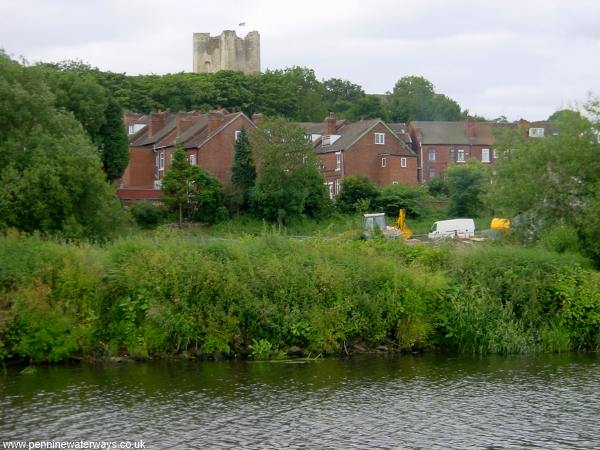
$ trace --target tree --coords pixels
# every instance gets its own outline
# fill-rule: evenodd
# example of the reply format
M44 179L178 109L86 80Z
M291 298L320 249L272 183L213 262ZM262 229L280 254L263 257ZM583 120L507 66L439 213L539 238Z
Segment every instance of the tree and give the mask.
M430 196L426 188L422 186L411 186L403 184L392 184L382 188L379 195L373 202L376 208L383 211L390 217L397 217L400 209L405 209L408 216L415 218L427 216L431 211L429 200Z
M256 184L252 192L252 200L257 212L260 216L269 220L277 221L280 225L292 218L304 215L316 215L322 213L329 205L323 178L317 166L317 162L311 144L305 139L305 130L283 119L267 120L251 133L251 144L257 155L259 169Z
M105 179L97 150L72 114L55 108L55 99L39 70L21 66L0 52L0 228L13 227L28 232L57 233L70 238L89 238L102 240L114 236L126 223L125 216L112 188Z
M103 167L108 179L113 180L120 178L128 165L129 159L129 147L127 135L123 126L123 113L122 109L114 98L109 98L105 113L105 122L100 129L101 138L102 142L100 147L101 151L101 158L103 163Z
M479 217L484 209L483 196L486 191L486 185L489 184L490 176L486 168L478 160L472 159L465 164L455 164L450 166L445 173L445 180L447 185L449 200L448 204L449 214L456 217Z
M123 111L121 106L108 89L99 84L100 72L80 63L67 62L56 64L40 64L32 69L42 73L54 93L56 106L71 111L86 131L97 148L102 160L106 175L111 180L121 177L127 165L129 157L129 152L127 136L122 120Z
M359 209L359 205L364 205L367 209L372 205L379 195L379 191L366 176L346 176L343 181L341 192L337 195L335 203L337 208L344 212L355 212Z
M546 230L556 226L573 226L587 245L583 246L598 263L600 253L593 249L593 236L598 236L597 221L593 217L598 210L598 185L600 181L600 145L597 132L600 116L594 113L594 98L586 106L590 119L583 117L579 114L563 113L556 114L553 119L559 132L542 138L527 138L517 130L511 133L507 131L500 137L497 147L500 155L504 155L496 165L491 197L493 207L507 217L519 215L523 224L515 230L534 239Z
M242 211L247 211L250 204L250 193L256 182L256 169L248 136L244 127L242 127L239 137L235 144L235 151L234 162L232 168L232 184L241 198L240 202Z
M392 121L399 122L407 122L418 120L439 120L452 121L461 120L462 116L460 106L455 101L444 95L435 93L433 84L424 78L419 76L407 76L402 78L396 83L388 101L389 115Z
M182 146L178 144L173 155L171 167L163 179L162 190L162 200L171 211L177 212L180 227L183 223L184 217L188 219L200 220L207 223L214 223L223 219L226 214L226 210L223 204L224 196L220 182L199 167L191 165L188 161L186 153Z

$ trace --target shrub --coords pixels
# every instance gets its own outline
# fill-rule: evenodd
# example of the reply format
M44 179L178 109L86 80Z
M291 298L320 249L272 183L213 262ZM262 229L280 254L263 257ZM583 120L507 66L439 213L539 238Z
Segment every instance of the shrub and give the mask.
M413 187L401 184L389 185L382 188L379 196L374 202L374 206L391 217L397 216L400 209L406 209L408 217L417 218L427 216L431 213L431 209L429 205L430 196L425 188L420 186Z
M373 202L379 195L379 191L371 182L367 177L359 176L349 176L344 178L341 191L335 198L335 203L337 208L344 212L356 212L359 205L365 206L365 204L373 206Z
M141 228L150 229L155 228L160 223L162 216L162 208L155 203L147 200L144 200L133 203L129 208L129 209L136 222Z

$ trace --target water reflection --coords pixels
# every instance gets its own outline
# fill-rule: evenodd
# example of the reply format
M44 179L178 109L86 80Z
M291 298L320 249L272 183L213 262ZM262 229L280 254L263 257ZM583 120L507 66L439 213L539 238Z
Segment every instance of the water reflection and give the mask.
M153 448L569 448L600 448L600 358L597 354L575 355L570 354L528 357L450 358L434 355L424 357L364 358L345 361L334 359L298 363L272 362L170 362L116 365L41 367L35 375L21 375L13 369L0 378L0 435L2 439L57 440L145 440Z

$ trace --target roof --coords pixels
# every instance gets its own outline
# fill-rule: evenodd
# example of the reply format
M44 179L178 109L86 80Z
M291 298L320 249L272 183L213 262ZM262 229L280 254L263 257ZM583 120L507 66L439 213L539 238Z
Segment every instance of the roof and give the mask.
M434 144L445 144L468 145L471 143L465 131L465 126L464 122L422 121L416 121L411 124L420 130L420 140L421 144L429 145Z
M168 147L175 146L177 142L183 143L184 148L196 148L201 146L226 127L234 120L241 116L245 117L243 113L240 112L236 113L227 113L223 115L223 120L218 127L211 131L208 130L208 113L178 113L176 114L166 113L165 124L157 132L152 135L149 134L149 127L145 127L135 134L130 137L129 144L132 147L141 147L153 145L157 147ZM178 137L177 132L177 118L188 120L188 126ZM252 123L248 118L248 123Z
M380 119L369 119L367 120L362 120L357 122L349 123L338 129L336 134L341 136L332 145L324 147L321 145L321 141L317 141L316 152L319 153L325 153L336 152L348 149L365 134L374 127L380 123L389 130L392 135L402 143L408 154L414 155L414 153L410 147L386 124Z
M408 124L404 123L387 123L388 127L394 131L406 144L411 144L412 142L408 129Z
M303 129L308 133L311 134L324 134L325 130L325 126L324 122L301 122L296 124ZM345 120L336 120L336 131L348 122Z

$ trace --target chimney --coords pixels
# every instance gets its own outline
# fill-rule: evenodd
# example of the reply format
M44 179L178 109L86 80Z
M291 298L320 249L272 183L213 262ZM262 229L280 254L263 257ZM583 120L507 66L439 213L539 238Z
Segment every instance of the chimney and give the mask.
M164 127L166 119L166 113L159 110L151 113L149 118L148 127L149 135L152 136L157 133L160 129Z
M324 123L325 127L324 131L324 135L329 135L336 134L336 116L335 112L330 112L328 117L325 118Z
M252 117L251 119L254 124L258 126L263 119L263 114L254 112L252 115Z
M184 132L197 122L199 116L198 113L193 112L189 113L178 113L176 116L176 123L177 137L181 136Z
M218 128L222 123L224 119L224 116L222 112L218 111L210 111L208 114L208 130L209 132L214 130Z
M476 134L476 127L475 122L472 118L468 117L469 118L466 118L464 123L465 129L465 133L468 139L469 138L475 138Z

